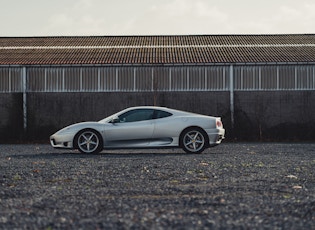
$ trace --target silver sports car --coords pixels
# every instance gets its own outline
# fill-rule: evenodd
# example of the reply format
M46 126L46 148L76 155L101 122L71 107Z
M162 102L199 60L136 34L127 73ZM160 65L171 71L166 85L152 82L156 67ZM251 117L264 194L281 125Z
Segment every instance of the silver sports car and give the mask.
M50 139L51 145L55 148L60 148L77 149L83 153L98 153L104 149L133 148L150 148L179 147L188 153L200 153L206 148L220 144L226 133L220 118L191 113L162 107L146 106L141 107L134 107L126 109L97 122L84 122L71 125L62 129L51 136Z

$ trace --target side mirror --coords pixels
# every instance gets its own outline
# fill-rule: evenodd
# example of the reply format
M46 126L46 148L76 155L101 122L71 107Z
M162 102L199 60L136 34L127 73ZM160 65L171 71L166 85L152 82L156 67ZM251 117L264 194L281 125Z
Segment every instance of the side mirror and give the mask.
M114 117L111 121L111 123L116 124L114 123L119 123L120 121L121 120L117 117Z

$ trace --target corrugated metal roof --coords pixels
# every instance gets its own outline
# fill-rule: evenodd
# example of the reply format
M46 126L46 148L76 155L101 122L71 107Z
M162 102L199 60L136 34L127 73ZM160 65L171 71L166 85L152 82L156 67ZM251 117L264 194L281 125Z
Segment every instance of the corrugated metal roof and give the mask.
M0 65L52 65L75 64L177 64L210 63L249 63L280 62L315 62L315 34L303 35L198 35L176 36L109 36L77 37L0 37Z

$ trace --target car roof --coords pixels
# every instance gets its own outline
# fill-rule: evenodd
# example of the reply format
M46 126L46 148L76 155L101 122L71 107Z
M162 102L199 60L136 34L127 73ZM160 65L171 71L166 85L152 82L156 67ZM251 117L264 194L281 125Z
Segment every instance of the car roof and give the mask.
M129 107L128 109L168 109L166 110L170 109L166 107L154 106L137 106L133 107Z
M167 107L155 106L137 106L133 107L130 107L124 110L140 109L154 109L166 111L173 113L180 114L194 114L194 113L186 111L176 110L178 109L172 109Z

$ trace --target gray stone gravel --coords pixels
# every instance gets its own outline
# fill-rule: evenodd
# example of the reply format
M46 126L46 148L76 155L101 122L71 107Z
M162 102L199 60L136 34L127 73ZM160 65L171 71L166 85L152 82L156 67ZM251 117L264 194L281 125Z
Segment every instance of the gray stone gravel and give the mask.
M315 229L315 144L243 143L222 143L221 145L210 149L199 155L185 153L178 149L172 150L125 150L109 151L96 155L84 155L74 151L56 150L47 145L0 145L0 229L171 229Z

